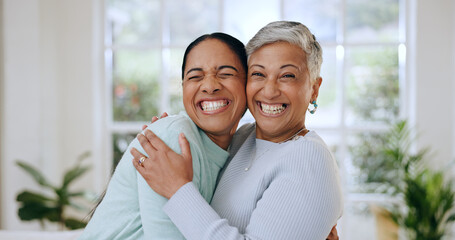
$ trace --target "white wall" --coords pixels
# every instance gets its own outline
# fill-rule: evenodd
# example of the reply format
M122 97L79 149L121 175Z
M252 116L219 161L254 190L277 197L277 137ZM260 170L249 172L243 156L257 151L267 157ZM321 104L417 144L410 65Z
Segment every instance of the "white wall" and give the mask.
M3 107L4 85L3 86L4 81L3 64L4 60L3 55L3 24L0 24L0 131L2 130L2 125L3 119L2 115L3 111ZM2 156L1 156L3 144L3 134L0 133L0 169L2 169ZM0 23L3 23L3 1L0 1ZM0 212L1 210L2 196L2 192L0 188ZM0 226L2 226L2 219L0 216ZM0 170L0 172L0 181L2 174ZM0 186L1 188L1 183Z
M37 224L22 224L17 217L17 205L15 201L16 194L25 188L36 189L37 185L21 170L14 163L16 159L22 159L42 169L46 176L51 176L51 182L59 183L64 170L73 165L78 155L88 150L94 154L91 159L93 167L92 173L81 181L79 186L90 186L94 189L102 189L107 179L108 173L93 179L94 171L103 174L108 167L100 164L107 161L92 161L101 158L103 147L101 143L103 117L101 91L103 65L102 61L102 1L83 0L73 1L49 0L3 0L3 19L2 24L4 32L3 46L4 50L4 62L3 105L1 133L3 139L1 149L1 208L2 228L11 229L29 229L38 228Z
M454 127L455 119L455 100L454 96L455 82L455 14L455 2L452 0L437 0L435 1L416 1L415 23L413 35L415 36L414 45L411 54L412 60L415 65L411 66L411 75L415 78L411 80L415 85L411 95L414 111L410 118L414 118L416 125L420 133L418 144L418 148L430 146L432 150L432 158L429 165L436 168L440 168L455 158L455 131Z
M37 229L38 225L21 223L16 216L17 207L14 196L24 188L37 188L36 184L13 163L17 159L23 159L41 168L54 181L60 178L64 169L71 166L77 156L84 151L89 150L94 154L90 160L94 169L78 185L101 191L108 179L110 168L109 162L106 158L106 142L102 139L106 134L103 103L103 49L102 45L103 23L103 11L102 0L3 0L0 8L2 19L0 29L3 28L3 38L0 34L0 45L4 49L0 64L1 95L0 144L0 200L1 228L12 229ZM415 37L408 49L410 67L408 77L411 107L410 116L420 131L419 146L431 146L436 155L430 166L440 166L455 156L455 93L455 19L455 3L451 0L418 1L409 0L415 11L410 13L416 21L410 26L409 37Z
M455 13L455 2L452 1L452 10L450 15L452 16L452 27L451 25L452 33L452 51L451 60L452 64L450 68L452 70L451 74L452 78L452 88L451 92L452 100L452 144L451 148L452 150L452 155L450 160L452 161L452 165L450 165L455 167L455 93L455 41L455 15L452 13ZM455 179L455 171L452 170L452 177L454 177ZM455 236L455 226L453 226L453 236Z

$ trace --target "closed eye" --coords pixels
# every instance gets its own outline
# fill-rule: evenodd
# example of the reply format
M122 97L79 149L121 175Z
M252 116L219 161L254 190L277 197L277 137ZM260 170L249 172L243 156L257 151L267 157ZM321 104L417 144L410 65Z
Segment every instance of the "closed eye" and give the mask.
M228 73L221 73L217 75L221 78L226 78L234 76L234 74Z
M198 80L202 79L202 76L197 75L195 76L188 77L188 80Z

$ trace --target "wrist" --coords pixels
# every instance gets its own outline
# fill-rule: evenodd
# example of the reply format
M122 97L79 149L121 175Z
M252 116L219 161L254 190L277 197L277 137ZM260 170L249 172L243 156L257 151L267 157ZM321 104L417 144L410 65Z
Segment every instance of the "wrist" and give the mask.
M169 199L176 193L185 185L188 183L192 182L192 180L182 180L175 184L175 186L170 192L167 196L164 196L168 199Z

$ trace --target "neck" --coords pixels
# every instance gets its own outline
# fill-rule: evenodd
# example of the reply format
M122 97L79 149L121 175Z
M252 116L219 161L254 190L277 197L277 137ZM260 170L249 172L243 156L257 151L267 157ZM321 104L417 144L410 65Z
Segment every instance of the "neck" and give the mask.
M225 151L228 148L231 142L233 135L233 134L217 135L215 135L207 133L207 136L216 144L220 147L224 149Z
M230 144L234 134L236 131L240 120L238 120L227 133L219 135L214 134L206 132L207 136L217 145L225 150L227 150Z
M260 128L256 123L256 138L272 142L279 143L285 142L299 135L301 136L305 135L308 131L305 127L305 125L295 127L285 132L280 132L278 135L268 134L260 129Z

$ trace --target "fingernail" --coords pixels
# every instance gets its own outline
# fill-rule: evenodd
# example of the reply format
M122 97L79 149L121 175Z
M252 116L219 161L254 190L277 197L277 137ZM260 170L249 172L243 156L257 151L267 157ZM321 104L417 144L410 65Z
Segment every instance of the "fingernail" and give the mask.
M152 131L148 129L147 129L145 133L145 135L147 138L151 138L155 136L154 135Z

